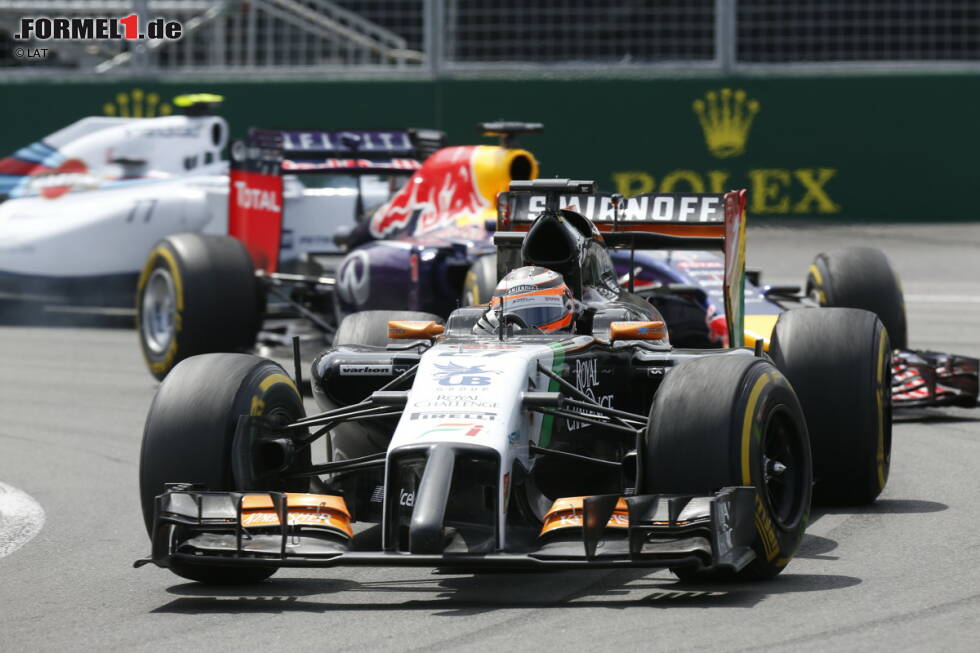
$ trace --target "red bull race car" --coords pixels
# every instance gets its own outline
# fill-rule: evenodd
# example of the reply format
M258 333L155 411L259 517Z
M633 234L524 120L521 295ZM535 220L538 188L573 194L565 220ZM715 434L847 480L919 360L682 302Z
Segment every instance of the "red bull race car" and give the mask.
M644 212L628 215L620 198L598 194L590 181L540 180L512 182L501 200L495 242L510 270L494 288L489 304L455 309L444 323L373 312L363 325L385 330L384 344L339 341L313 361L312 382L320 413L306 417L295 379L273 362L243 354L210 354L184 359L162 382L147 417L140 462L140 493L152 555L136 565L157 564L183 577L204 582L255 582L283 567L326 567L342 565L413 566L469 569L668 567L680 576L766 580L786 569L804 534L813 491L824 502L859 504L874 501L887 481L891 461L890 337L875 313L854 308L792 309L778 315L769 348L744 346L744 191L718 195L650 195ZM667 319L651 302L622 287L610 255L615 250L722 251L722 297L729 346L691 349L672 344ZM565 203L564 196L589 197L610 210L588 218ZM311 452L325 443L327 462L315 462Z
M251 350L258 343L289 344L294 334L318 348L333 340L344 316L357 312L395 308L444 317L462 302L467 279L479 261L495 251L491 238L496 212L495 197L512 180L536 179L539 171L535 156L515 144L517 135L542 131L541 124L502 122L481 124L482 132L500 139L500 144L444 147L443 133L423 130L396 132L301 132L253 130L246 140L233 144L228 236L178 234L162 239L150 252L137 285L137 317L143 353L152 374L161 379L181 360L197 353ZM284 199L284 177L299 179L311 200L304 206Z

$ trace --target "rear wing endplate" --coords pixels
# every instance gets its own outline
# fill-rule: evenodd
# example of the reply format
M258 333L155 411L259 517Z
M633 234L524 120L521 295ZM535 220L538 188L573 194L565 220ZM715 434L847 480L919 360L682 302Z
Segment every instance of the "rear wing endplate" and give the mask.
M597 192L594 182L581 180L545 179L512 182L509 190L499 194L497 200L497 232L494 239L499 248L520 248L525 233L537 217L546 210L571 210L594 222L609 248L721 250L724 254L725 268L723 287L730 347L742 347L744 340L745 218L746 190L741 190L720 194L694 193L647 193L626 198L621 195Z
M271 273L277 270L281 241L283 210L283 185L281 172L283 157L282 138L280 134L268 133L258 137L232 143L229 181L230 185L228 215L229 234L242 242L251 254L256 268Z

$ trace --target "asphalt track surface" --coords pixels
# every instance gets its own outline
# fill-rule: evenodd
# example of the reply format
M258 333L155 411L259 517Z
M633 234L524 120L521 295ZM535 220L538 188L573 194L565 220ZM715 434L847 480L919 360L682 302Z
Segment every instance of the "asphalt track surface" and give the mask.
M44 509L44 528L14 549L0 549L0 650L384 650L749 650L975 650L980 637L980 520L977 473L980 468L980 410L919 411L895 425L892 474L886 490L875 506L816 513L797 557L777 580L755 584L684 584L665 571L600 571L478 575L442 574L423 569L341 569L280 571L270 582L232 589L213 589L186 582L155 566L134 570L130 563L149 552L138 505L137 466L142 424L155 387L139 356L134 332L119 329L0 327L0 489L26 493ZM843 244L868 244L884 248L904 280L912 344L980 356L980 225L953 225L751 229L748 261L774 282L799 282L814 253Z

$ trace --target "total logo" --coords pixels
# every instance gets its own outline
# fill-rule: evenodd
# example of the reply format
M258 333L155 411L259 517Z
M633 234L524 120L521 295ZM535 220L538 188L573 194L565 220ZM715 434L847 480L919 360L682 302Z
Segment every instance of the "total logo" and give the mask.
M236 190L235 195L237 206L243 209L266 211L273 212L278 214L281 210L276 191L254 188L250 188L245 181L235 181L234 184Z
M492 380L491 374L500 374L500 371L486 370L480 365L475 366L461 365L453 363L434 365L439 370L435 375L438 380L438 384L442 386L467 386L474 387L490 385Z

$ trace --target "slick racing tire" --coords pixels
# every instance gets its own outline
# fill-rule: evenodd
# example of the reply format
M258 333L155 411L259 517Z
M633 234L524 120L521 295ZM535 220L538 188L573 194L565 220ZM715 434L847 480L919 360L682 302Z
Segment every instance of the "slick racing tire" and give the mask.
M488 303L498 283L497 274L497 258L496 254L481 256L470 268L465 278L462 299L462 306L474 306Z
M262 473L282 466L281 455L258 443L248 442L238 443L238 449L244 448L249 462L248 472L232 463L237 452L234 433L241 415L264 415L283 425L305 416L302 399L294 383L277 363L246 354L207 354L186 359L174 368L157 390L146 420L140 457L140 493L145 527L152 536L155 497L163 492L165 483L180 482L200 484L211 491L248 490L309 491L309 482L304 480L284 481L275 474ZM178 576L206 583L245 583L263 580L275 572L275 567L237 568L203 565L178 565L170 567ZM309 468L311 462L308 446L304 453L296 455L288 466L287 471Z
M225 236L189 233L170 236L159 241L148 256L138 282L136 303L137 329L144 357L151 373L160 381L183 359L202 353L244 351L253 347L260 324L261 298L251 256L239 240Z
M815 482L814 503L837 505L861 505L873 502L884 488L889 474L892 424L891 397L891 361L889 335L878 318L868 311L843 308L814 309L800 308L781 313L777 321L769 351L774 364L786 375L796 392L806 416L813 454Z
M440 317L430 313L411 311L395 311L374 310L363 311L345 316L341 322L334 336L333 345L364 345L385 347L388 343L388 320L425 321L434 321L441 324L445 321Z
M725 570L685 568L671 569L682 578L757 580L772 578L783 570L802 541L810 507L812 477L810 447L803 412L790 384L776 368L764 360L748 355L709 355L681 363L669 373L656 394L641 449L638 494L670 493L709 496L727 486L751 486L755 487L755 536L751 546L756 558L736 574Z
M864 247L850 247L819 254L809 268L806 284L806 293L822 306L864 309L877 315L887 330L892 347L898 349L907 349L907 325L903 293L900 282L884 253L877 249Z

